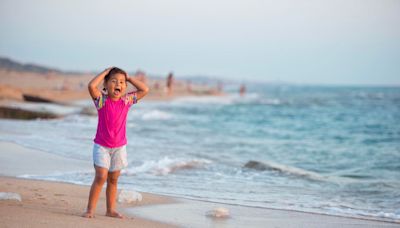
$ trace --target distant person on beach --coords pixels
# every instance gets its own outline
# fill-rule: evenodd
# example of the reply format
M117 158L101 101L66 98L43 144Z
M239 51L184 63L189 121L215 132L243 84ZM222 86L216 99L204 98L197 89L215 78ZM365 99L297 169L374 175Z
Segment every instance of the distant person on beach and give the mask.
M217 86L217 91L218 93L222 93L223 89L223 83L220 81L218 81Z
M246 92L246 87L243 83L240 87L239 92L240 96L244 96Z
M173 73L169 73L169 76L168 74L166 83L167 91L167 95L172 95L173 91L173 87L174 79Z
M188 80L187 83L187 91L188 93L192 93L193 92L192 87L192 85L191 80Z
M98 113L98 119L97 132L94 140L93 155L95 174L94 180L91 187L86 211L82 216L88 218L93 218L95 211L97 202L104 183L107 181L106 196L106 203L107 207L106 216L120 218L124 217L116 211L116 204L117 184L121 169L127 167L127 157L126 146L127 142L126 135L126 127L127 115L130 107L147 94L149 90L145 84L138 80L128 76L126 72L116 67L112 67L105 70L92 79L88 85L89 92L93 100ZM127 82L131 83L137 90L126 94ZM105 89L103 94L98 88L102 81Z
M135 72L135 76L137 79L145 84L147 84L147 78L146 73L140 70L139 70Z

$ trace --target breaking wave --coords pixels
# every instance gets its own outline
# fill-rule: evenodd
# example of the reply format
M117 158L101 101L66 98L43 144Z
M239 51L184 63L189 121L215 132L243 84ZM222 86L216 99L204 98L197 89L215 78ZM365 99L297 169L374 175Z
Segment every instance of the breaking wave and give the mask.
M180 98L173 100L172 104L176 105L199 104L210 104L223 105L246 104L250 104L273 105L279 105L283 103L280 99L276 98L266 98L257 93L248 93L247 95L241 96L237 94L228 94L224 96L210 96L188 97Z
M164 157L163 159L159 160L155 160L145 161L142 165L127 169L123 173L127 175L135 175L139 173L149 173L155 175L167 175L181 170L201 168L208 164L212 163L210 160L202 159L172 159L168 157Z
M142 115L142 119L145 120L167 120L172 118L172 114L170 114L170 113L158 110L153 110L148 112L147 112Z
M261 171L269 170L270 171L275 171L289 175L296 176L304 177L315 180L324 180L327 178L326 177L315 172L310 171L295 167L285 165L267 161L261 162L252 160L247 162L244 166L246 168Z

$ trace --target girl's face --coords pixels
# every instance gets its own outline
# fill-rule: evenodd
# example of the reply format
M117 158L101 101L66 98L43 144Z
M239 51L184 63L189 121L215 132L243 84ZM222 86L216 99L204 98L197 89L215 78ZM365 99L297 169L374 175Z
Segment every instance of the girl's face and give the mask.
M111 99L116 100L122 97L125 93L126 87L127 87L126 80L126 76L123 74L118 73L113 75L112 75L109 80L105 83L105 88L107 89L108 95Z

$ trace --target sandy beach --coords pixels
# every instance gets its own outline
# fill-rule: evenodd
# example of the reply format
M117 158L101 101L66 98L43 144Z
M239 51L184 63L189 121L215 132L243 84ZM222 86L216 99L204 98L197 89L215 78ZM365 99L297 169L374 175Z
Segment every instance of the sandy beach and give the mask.
M2 219L2 227L102 227L106 226L119 227L253 227L394 227L400 227L400 224L382 222L362 219L348 218L290 211L237 206L169 197L146 193L142 193L143 201L132 204L119 204L118 208L127 217L123 219L115 219L104 216L105 212L105 197L103 192L99 201L95 219L87 219L80 217L86 205L89 186L38 180L31 180L17 177L22 177L26 174L40 174L44 172L55 172L67 169L90 169L90 162L84 162L65 158L40 151L27 148L8 142L0 142L0 175L0 192L18 193L21 197L21 201L13 200L0 200L0 212ZM215 218L207 216L207 212L220 207L228 209L230 214L229 218ZM27 159L19 159L23 157Z

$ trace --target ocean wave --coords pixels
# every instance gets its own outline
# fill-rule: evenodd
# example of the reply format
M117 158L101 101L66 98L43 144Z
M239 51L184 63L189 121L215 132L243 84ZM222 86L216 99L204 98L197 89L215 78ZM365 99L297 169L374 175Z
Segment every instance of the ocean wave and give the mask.
M226 105L233 104L234 102L235 97L233 96L228 95L226 96L198 96L186 97L178 98L172 101L171 104L176 105L186 104L190 103L199 104L219 104Z
M269 105L280 105L284 103L279 99L275 98L271 98L269 99L262 99L260 102L260 104Z
M336 206L328 207L324 207L324 208L326 212L320 212L329 215L350 216L348 217L376 219L379 221L394 222L398 223L399 221L400 223L400 210L390 211L391 212L386 211L376 210L370 210L354 208L346 206L340 205L334 205Z
M258 105L273 106L285 104L288 104L288 102L284 102L277 98L259 98L261 99L249 100L251 99L238 100L234 103L237 104L241 104Z
M122 172L123 174L128 175L135 175L139 173L148 173L156 175L167 175L175 172L180 170L189 169L193 169L200 168L212 162L210 160L202 159L184 159L182 158L172 159L168 157L165 157L160 160L154 160L146 161L141 165L136 167L130 168Z
M326 177L315 172L310 171L295 167L285 165L276 163L269 161L263 161L263 162L251 160L247 162L244 166L246 168L261 171L269 170L270 171L275 171L289 175L304 177L314 180L324 180L327 178Z
M9 105L12 107L29 110L31 111L42 112L50 112L59 115L67 115L79 113L82 109L79 107L71 106L67 106L58 104L44 103L39 103L19 102L13 102Z
M29 179L34 180L39 180L52 181L69 183L81 185L90 185L93 179L94 174L94 170L88 169L89 170L83 169L82 170L74 171L60 171L50 172L47 174L26 174L18 175L17 178Z
M152 111L145 112L142 116L141 118L144 120L167 120L171 119L173 115L167 112L162 111L158 110L150 110Z
M245 104L252 105L264 105L268 106L273 105L273 106L277 105L288 104L288 102L282 101L282 100L278 98L268 97L263 96L257 93L250 93L243 96L235 95L231 95L232 99L234 104L247 105Z
M199 104L205 104L226 105L237 105L235 104L244 105L249 104L254 105L252 104L269 105L280 105L286 103L277 98L267 98L257 93L249 93L242 96L235 94L229 94L222 96L210 96L190 97L178 98L171 102L171 104L176 105Z
M377 92L373 93L363 92L362 91L357 93L356 92L355 97L363 99L379 99L377 100L385 99L385 94L381 92Z

